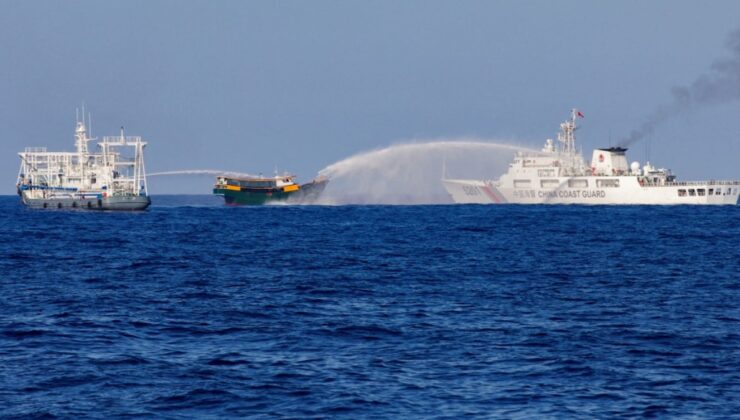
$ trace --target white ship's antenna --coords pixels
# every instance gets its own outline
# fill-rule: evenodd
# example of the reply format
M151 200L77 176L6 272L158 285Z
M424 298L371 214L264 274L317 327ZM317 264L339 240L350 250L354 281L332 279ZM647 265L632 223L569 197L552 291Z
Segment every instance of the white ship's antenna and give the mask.
M88 112L88 122L87 129L89 136L87 137L91 138L93 137L92 130L91 118L91 114L92 113Z

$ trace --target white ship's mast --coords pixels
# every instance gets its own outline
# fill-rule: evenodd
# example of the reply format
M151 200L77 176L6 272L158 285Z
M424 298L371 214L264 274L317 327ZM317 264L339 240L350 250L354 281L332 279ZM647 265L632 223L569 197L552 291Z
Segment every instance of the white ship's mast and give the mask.
M571 111L571 118L560 124L561 131L558 134L558 140L561 144L560 150L565 164L563 169L565 169L568 174L566 175L579 175L583 170L583 163L580 154L577 152L575 144L575 132L578 128L576 122L578 116L583 117L583 114L574 107Z
M82 119L81 121L78 113L76 120L75 139L75 143L77 151L77 171L78 171L80 187L84 188L89 186L89 181L86 180L85 168L89 160L89 156L88 142L94 140L88 136L88 132L85 123L85 109L83 104L82 111Z
M563 152L570 154L576 154L575 145L575 130L578 128L576 124L576 120L579 115L583 115L575 108L571 110L571 118L560 124L561 131L558 135L558 140L563 144L562 148Z
M77 151L81 159L88 154L88 148L87 143L93 139L87 136L87 128L85 124L85 110L83 104L82 113L82 121L77 114L76 123L75 136L76 142L75 142Z

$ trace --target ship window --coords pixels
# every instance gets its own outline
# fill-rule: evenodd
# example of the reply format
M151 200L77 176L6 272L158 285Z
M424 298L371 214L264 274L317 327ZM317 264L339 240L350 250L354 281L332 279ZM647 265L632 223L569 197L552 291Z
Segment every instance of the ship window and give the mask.
M246 181L241 185L243 186L255 188L267 188L271 187L275 185L275 181Z
M531 186L531 181L529 180L514 180L514 187L517 188L530 188Z
M686 189L678 189L678 195L679 197L683 197L687 195L687 193Z
M588 181L585 179L571 179L569 180L568 181L568 186L571 188L588 188Z
M712 196L710 195L714 195L714 190L713 188L709 188L708 190L708 194L706 195Z
M717 188L715 191L715 195L721 195L721 188Z
M704 193L706 193L705 189L697 189L698 196L703 196L707 195Z
M597 180L597 187L604 188L614 188L619 187L619 180L617 179L606 179L602 180Z
M538 172L538 176L541 177L554 177L555 175L555 170L553 169L539 169Z
M693 189L689 189L688 192L689 192L689 196L694 196L696 195L696 191Z
M541 180L541 187L544 188L556 188L559 184L558 180Z

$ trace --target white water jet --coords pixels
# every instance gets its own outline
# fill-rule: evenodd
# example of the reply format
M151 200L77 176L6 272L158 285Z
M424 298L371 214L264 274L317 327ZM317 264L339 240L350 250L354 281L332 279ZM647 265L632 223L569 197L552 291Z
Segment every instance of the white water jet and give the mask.
M320 171L319 175L328 177L330 181L318 204L437 204L452 203L441 182L442 178L495 179L505 172L516 151L535 151L529 148L508 143L474 138L415 140L357 154L329 165ZM249 173L211 169L184 169L149 173L148 177L200 175L211 176L254 177Z
M239 172L229 171L209 169L189 169L187 170L182 170L168 171L149 173L147 175L148 177L159 176L168 176L191 175L199 175L218 176L222 175L236 177L253 177L255 176L250 174Z
M157 179L150 179L149 186L150 193L155 194L171 194L174 192L178 194L192 194L199 195L211 193L216 176L227 176L240 178L251 177L251 174L236 171L232 171L212 169L179 169L181 170L160 171L147 173L147 177ZM186 182L176 181L170 178L184 177L185 176L194 178ZM184 186L187 190L182 190Z
M526 147L474 138L461 138L457 139L439 139L397 144L380 149L357 154L332 164L321 170L320 174L331 179L320 201L325 204L434 204L451 202L441 183L443 176L450 178L495 179L503 173L516 151L534 151Z

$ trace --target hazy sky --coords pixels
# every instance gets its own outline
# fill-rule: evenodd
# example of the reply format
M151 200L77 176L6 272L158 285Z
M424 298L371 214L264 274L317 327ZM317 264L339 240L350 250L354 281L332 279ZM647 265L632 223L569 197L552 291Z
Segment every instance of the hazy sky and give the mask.
M643 122L646 115L671 99L671 88L689 84L708 70L712 62L726 54L726 36L740 25L740 2L734 1L233 1L146 1L0 1L0 174L2 194L13 194L19 163L17 152L28 146L45 146L57 150L72 150L75 109L84 101L93 114L93 133L98 136L116 134L122 124L129 135L141 135L149 141L147 163L148 171L209 168L270 173L274 167L294 171L305 181L327 165L355 153L409 139L472 136L490 139L510 139L539 148L544 138L553 136L570 108L576 105L586 114L578 139L589 157L591 148L618 142ZM740 101L709 107L697 107L658 127L650 138L650 159L659 166L671 168L683 179L740 178ZM152 193L209 193L210 177L150 179ZM645 160L645 141L631 145L631 160Z

